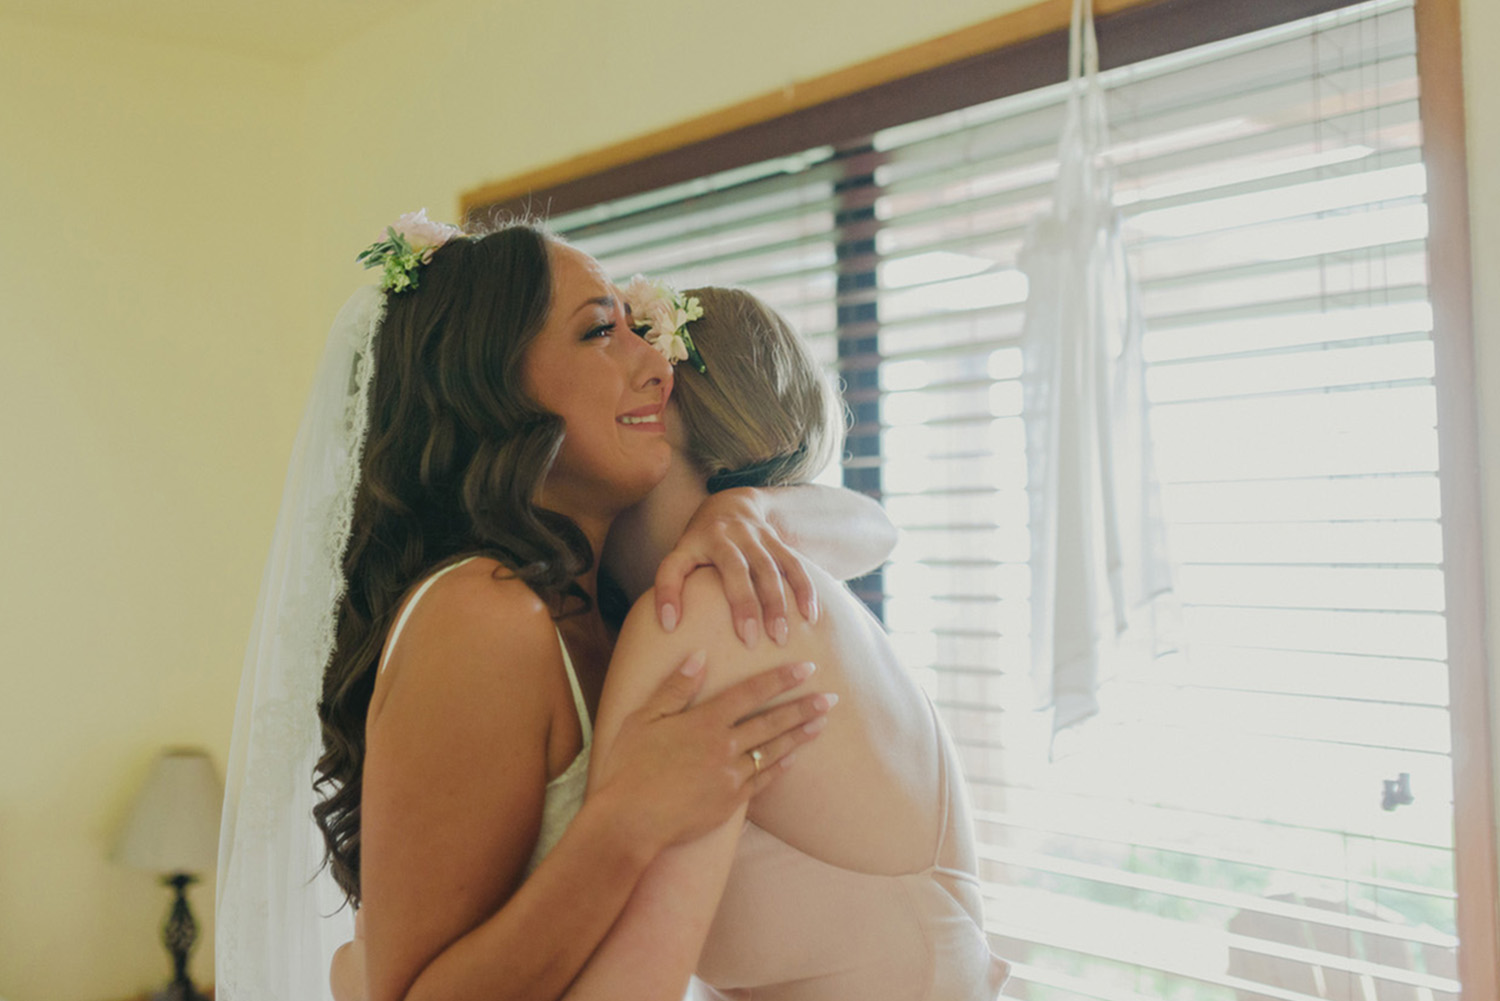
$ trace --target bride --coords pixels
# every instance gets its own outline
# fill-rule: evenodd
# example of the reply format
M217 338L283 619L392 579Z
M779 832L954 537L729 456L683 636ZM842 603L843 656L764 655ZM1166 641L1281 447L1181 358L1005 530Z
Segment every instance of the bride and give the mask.
M815 738L829 701L813 693L765 708L806 681L810 664L781 664L708 699L694 699L717 665L688 655L620 727L588 803L579 803L590 759L591 725L613 639L599 614L597 559L613 519L664 477L671 457L660 420L673 380L663 353L631 330L619 297L591 258L531 227L517 224L477 238L409 216L362 257L383 271L382 289L359 292L336 320L293 456L249 651L231 751L221 848L217 938L219 992L230 1001L302 998L326 991L328 942L347 938L347 927L323 920L342 897L362 904L372 948L371 997L578 997L579 971L608 966L600 950L645 869L666 849L716 828L786 771L786 756ZM788 551L753 546L717 561L748 592L752 575L770 603L773 639L784 602L774 566L799 583ZM320 874L318 847L326 848L336 889ZM715 514L693 548L721 535ZM314 808L311 777L315 762L323 797Z
M688 295L702 307L678 353L701 359L703 372L684 366L664 416L674 461L665 479L616 521L605 563L636 603L620 634L600 706L590 790L609 788L612 743L667 673L661 665L690 650L707 649L718 670L699 693L702 698L760 670L784 651L818 661L819 683L841 702L838 721L819 742L799 753L798 767L712 833L659 853L635 888L619 922L572 988L580 994L643 1000L680 998L695 970L708 997L765 1001L977 1001L996 997L1009 967L990 951L984 931L970 819L956 753L931 704L901 668L882 629L845 588L814 566L810 569L821 614L816 620L793 616L782 650L750 649L726 640L733 620L717 571L695 572L685 585L690 612L674 634L664 631L650 609L651 572L706 495L733 485L761 487L800 481L818 472L840 437L823 380L793 332L773 310L739 289L701 289ZM345 974L338 1001L363 1001L357 958ZM640 305L659 296L630 287L637 316L660 312ZM370 968L378 967L380 943L369 941Z

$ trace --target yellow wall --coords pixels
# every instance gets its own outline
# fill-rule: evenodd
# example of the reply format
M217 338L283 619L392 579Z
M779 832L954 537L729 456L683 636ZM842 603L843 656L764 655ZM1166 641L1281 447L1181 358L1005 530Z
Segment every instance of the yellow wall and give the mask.
M759 0L752 6L696 0L644 0L640 2L503 3L496 0L443 0L395 16L313 66L309 72L310 211L319 221L313 236L314 293L323 309L334 309L354 278L348 248L360 246L402 206L427 206L434 217L455 217L460 192L741 101L1023 6L1030 0L946 0L924 4L885 4L874 18L867 0ZM397 64L409 54L415 59L410 75L370 74L370 68Z
M517 4L491 0L432 0L384 21L338 49L294 70L206 51L44 31L0 20L0 525L0 915L0 996L12 1001L103 1001L160 983L167 971L155 934L167 897L148 877L109 866L104 849L157 747L197 743L224 760L242 649L295 422L327 319L362 276L351 257L397 212L421 205L450 218L462 191L779 88L1024 5L1025 0L957 0L884 6L874 18L867 0L762 0L753 6L681 0ZM1482 57L1500 45L1500 4L1464 0L1484 440L1500 441L1500 290L1483 276L1500 273L1500 170L1480 168L1500 159L1500 70ZM1487 553L1492 580L1500 566L1500 470L1487 469ZM211 948L201 946L194 977L210 980ZM208 925L211 893L198 892L198 909ZM1500 614L1500 579L1488 607Z
M106 862L106 847L159 746L179 743L207 746L223 762L243 647L307 366L286 360L306 325L299 188L301 81L263 65L218 54L64 34L0 22L0 993L11 1001L106 1001L165 981L171 972L157 935L169 896L151 877ZM211 980L211 955L204 949L194 972ZM198 913L210 915L212 890L198 889Z

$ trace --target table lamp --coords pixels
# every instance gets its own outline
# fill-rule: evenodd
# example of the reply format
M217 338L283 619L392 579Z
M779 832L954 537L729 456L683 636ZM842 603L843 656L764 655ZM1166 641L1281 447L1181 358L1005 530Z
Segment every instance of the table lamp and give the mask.
M114 847L113 858L124 865L161 873L164 884L174 888L176 895L163 928L163 940L172 958L175 977L158 997L165 1001L201 1001L202 996L195 990L187 974L187 959L197 939L198 927L185 896L185 888L216 867L223 792L208 754L197 750L168 750L158 757L134 803L132 811Z

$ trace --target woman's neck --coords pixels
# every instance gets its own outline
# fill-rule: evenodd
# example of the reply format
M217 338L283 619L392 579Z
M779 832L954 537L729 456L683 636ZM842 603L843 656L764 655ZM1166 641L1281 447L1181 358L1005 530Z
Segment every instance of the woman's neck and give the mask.
M576 494L551 494L545 485L533 496L533 504L539 509L566 517L581 532L593 558L588 569L574 578L573 583L584 591L591 602L598 602L598 575L605 542L611 525L619 513L618 509L611 509L592 502L594 498L588 497L589 504L582 502Z
M601 520L570 514L568 516L585 537L590 551L594 557L587 570L574 578L574 584L581 588L588 596L591 602L597 602L598 586L598 575L603 544L608 528L608 520Z
M602 566L632 603L653 585L657 569L663 559L675 546L699 505L708 495L705 478L694 469L692 463L675 451L666 477L641 502L621 513L615 520L604 545Z

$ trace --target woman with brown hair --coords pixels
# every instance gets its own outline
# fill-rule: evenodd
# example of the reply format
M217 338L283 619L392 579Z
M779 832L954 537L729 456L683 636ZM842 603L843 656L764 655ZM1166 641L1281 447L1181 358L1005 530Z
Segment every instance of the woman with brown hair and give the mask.
M231 758L221 850L218 939L219 992L231 1001L308 997L309 971L327 977L320 908L303 804L318 720L323 740L315 771L324 795L312 810L338 892L361 907L372 949L368 986L372 999L470 997L561 998L591 965L645 868L668 847L713 829L785 769L769 767L815 736L827 702L812 694L763 712L766 702L803 684L811 666L787 663L687 708L717 665L683 656L594 765L599 779L587 804L580 803L590 759L591 724L613 640L599 612L597 559L613 519L661 480L671 459L660 419L674 379L662 353L630 329L622 300L591 258L530 226L516 225L473 238L410 216L363 256L384 271L382 289L357 294L336 321L293 458L247 662ZM792 563L780 549L723 560L727 567ZM321 699L311 698L309 671L325 664ZM781 586L760 584L778 618Z
M667 632L652 611L652 573L697 508L716 490L806 482L837 452L842 424L825 383L796 334L776 312L744 290L704 288L686 294L703 312L687 324L679 353L702 364L679 367L677 386L664 414L673 463L662 481L614 523L605 565L635 603L616 643L599 709L590 797L612 782L610 750L666 673L661 665L694 650L706 650L717 668L697 697L710 698L789 653L819 663L818 683L841 709L819 741L799 752L797 767L707 835L660 852L637 883L613 931L572 986L577 995L628 1001L678 1001L696 970L701 993L714 998L768 1001L986 1001L997 996L1009 967L991 952L985 935L971 823L957 754L931 703L901 667L882 628L846 588L818 567L809 567L820 615L791 617L782 648L753 650L731 640L733 614L718 570L697 570L685 582L686 615L676 631ZM362 1001L357 968L353 968L338 1001ZM655 293L630 286L637 317Z

